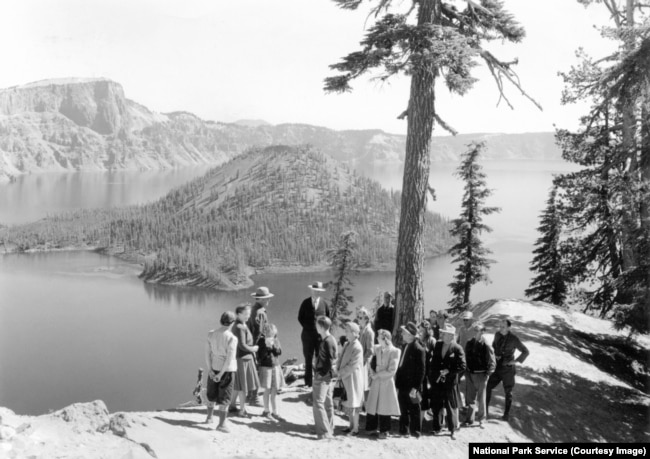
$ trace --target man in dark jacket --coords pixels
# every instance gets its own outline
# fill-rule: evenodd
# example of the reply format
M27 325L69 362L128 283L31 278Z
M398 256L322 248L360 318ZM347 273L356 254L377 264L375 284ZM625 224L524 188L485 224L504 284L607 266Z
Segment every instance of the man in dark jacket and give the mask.
M455 431L458 425L458 410L460 402L460 396L458 388L459 376L465 371L466 365L463 349L454 341L456 330L452 325L448 324L440 328L440 340L436 342L431 358L429 378L431 385L431 400L433 415L433 434L441 432L440 418L439 413L444 409L446 413L447 425L453 440L455 436Z
M395 312L394 302L392 294L388 291L384 293L384 303L377 310L375 314L374 324L373 324L376 338L379 330L383 329L393 333L394 318ZM376 343L377 339L375 339Z
M399 421L399 434L406 436L411 435L418 439L421 434L421 411L420 402L422 397L421 393L425 372L425 365L426 353L424 347L417 337L417 327L412 321L401 327L402 337L406 344L402 352L402 356L395 377L395 383L398 393L398 401L401 413Z
M318 317L323 316L330 318L330 312L329 307L320 295L326 290L321 282L315 282L308 286L311 291L311 296L303 301L299 309L298 320L302 327L301 338L305 363L305 374L304 378L306 387L311 389L313 378L313 363L314 353L317 348L319 341L319 336L316 327L316 321Z
M529 351L519 338L510 331L512 323L508 317L499 322L499 331L495 334L493 345L496 361L496 371L488 378L486 397L486 410L489 410L489 406L491 397L491 391L495 388L503 381L505 395L505 410L502 419L508 421L512 402L512 391L515 385L516 363L523 363L528 356ZM520 352L519 356L515 359L515 349Z
M337 358L337 346L335 338L330 333L331 322L328 317L320 316L317 320L317 331L321 339L319 345L315 360L314 371L315 373L312 396L312 403L316 432L319 439L333 439L334 420L333 397L333 380L336 375L335 370Z
M480 426L486 417L486 391L488 378L495 371L496 363L494 352L492 347L488 344L483 336L486 328L484 324L478 322L473 325L474 337L467 342L465 349L467 366L466 379L467 388L466 393L467 415L465 425L471 425L475 422L476 409L478 403L478 422Z

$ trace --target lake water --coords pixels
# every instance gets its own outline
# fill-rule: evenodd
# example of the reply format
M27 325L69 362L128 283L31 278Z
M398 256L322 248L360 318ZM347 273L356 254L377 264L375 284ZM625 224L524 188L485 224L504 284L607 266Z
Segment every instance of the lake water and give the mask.
M42 254L17 254L0 256L0 404L23 414L39 414L78 401L105 400L110 411L166 409L190 400L198 367L203 366L203 344L208 330L216 326L221 313L248 299L254 288L236 293L148 285L137 279L138 267L110 257L88 252L62 252ZM476 302L489 298L521 298L530 278L529 265L539 214L543 208L553 173L569 170L570 165L552 162L485 163L489 185L496 190L489 204L501 206L503 211L485 220L495 231L484 237L497 262L489 273L494 283L474 286L472 299ZM28 176L14 183L0 185L0 223L31 221L55 210L129 204L154 200L173 187L203 172L197 168L177 171L56 174ZM297 313L300 302L310 294L306 286L314 280L329 280L330 273L257 275L255 285L268 285L274 294L268 316L277 324L284 351L282 359L294 356L301 359ZM452 217L459 212L462 183L452 176L456 164L433 164L431 178L438 199L429 208ZM448 286L454 270L447 255L428 261L425 267L425 298L427 310L443 308L449 297ZM355 304L369 304L379 291L394 288L394 272L362 273L355 278ZM380 181L387 188L401 188L401 170L387 166L362 171Z

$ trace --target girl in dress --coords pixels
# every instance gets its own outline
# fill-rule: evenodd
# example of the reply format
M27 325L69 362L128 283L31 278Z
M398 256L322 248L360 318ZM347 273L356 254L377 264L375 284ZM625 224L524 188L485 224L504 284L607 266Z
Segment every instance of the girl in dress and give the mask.
M273 421L284 420L277 412L276 398L278 390L282 388L284 384L284 379L278 357L282 354L281 345L277 336L277 327L272 324L266 324L260 337L257 344L259 348L257 354L259 366L260 382L260 387L264 389L263 401L264 405L264 409L262 416Z

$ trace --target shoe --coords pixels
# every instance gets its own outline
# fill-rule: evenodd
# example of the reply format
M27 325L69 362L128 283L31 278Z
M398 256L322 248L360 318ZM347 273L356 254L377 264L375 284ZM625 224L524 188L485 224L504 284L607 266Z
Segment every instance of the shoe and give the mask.
M268 412L267 411L265 415L263 412L263 416L272 421L276 422L277 420L273 415L272 413Z
M388 437L388 433L386 432L380 432L378 435L378 439L387 439Z
M252 416L245 410L239 410L238 413L239 418L240 417L249 418Z
M414 437L414 438L419 439L421 435L421 433L419 432L415 432L410 435Z
M435 437L435 435L439 435L441 432L441 430L432 430L432 433Z
M350 431L346 434L349 436L355 436L353 437L359 436L359 432L357 431Z
M285 422L286 422L286 419L279 415L280 414L275 413L271 413L273 417L276 421Z
M349 428L344 428L342 431L342 433L348 434L349 433L353 430L352 429L348 427Z
M366 431L367 434L371 436L378 436L379 434L379 432L377 431Z
M229 414L230 413L238 412L240 410L236 407L238 406L230 406L228 410Z
M332 440L335 438L332 435L328 434L324 434L322 435L318 435L318 440Z
M209 416L209 418L208 416L204 422L206 424L210 424L214 423L214 418L211 416Z
M410 435L408 432L400 432L400 436L407 438L411 436Z
M452 440L455 440L455 432L451 432L450 437Z
M223 426L219 426L216 428L216 432L217 431L225 433L230 433L230 429L226 426L224 425Z

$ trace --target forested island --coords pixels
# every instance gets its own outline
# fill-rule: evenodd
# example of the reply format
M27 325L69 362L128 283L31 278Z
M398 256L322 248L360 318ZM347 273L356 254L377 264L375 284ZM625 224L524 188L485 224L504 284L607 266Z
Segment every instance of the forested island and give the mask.
M143 279L154 282L232 289L249 285L249 275L256 270L283 267L288 270L301 270L326 265L326 250L334 246L343 231L354 230L359 234L359 264L361 268L380 269L395 260L400 198L399 192L386 190L377 182L359 175L353 170L309 146L271 146L264 148L254 148L166 195L155 203L114 209L83 210L51 216L31 224L0 228L0 238L6 251L50 250L71 247L93 247L144 263ZM425 254L430 257L446 252L452 243L447 219L437 214L426 213Z

